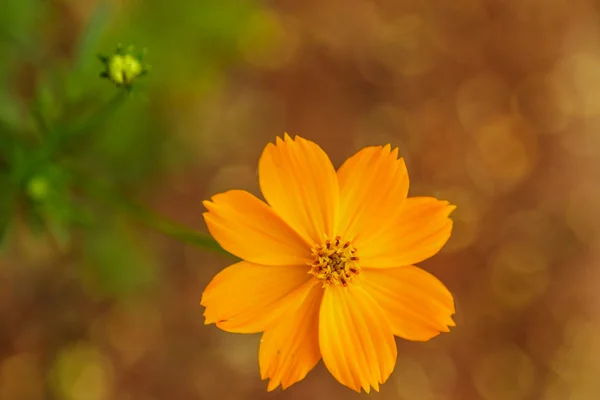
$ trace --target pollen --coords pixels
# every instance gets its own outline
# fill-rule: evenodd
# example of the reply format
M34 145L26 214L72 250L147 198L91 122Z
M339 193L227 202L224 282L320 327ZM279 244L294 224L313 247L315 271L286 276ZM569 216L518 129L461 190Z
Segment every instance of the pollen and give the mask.
M330 285L340 285L347 286L355 276L360 274L359 258L356 255L357 250L349 241L343 242L339 236L332 240L328 238L324 244L314 246L311 251L314 260L310 264L311 268L309 272L323 282L323 287Z

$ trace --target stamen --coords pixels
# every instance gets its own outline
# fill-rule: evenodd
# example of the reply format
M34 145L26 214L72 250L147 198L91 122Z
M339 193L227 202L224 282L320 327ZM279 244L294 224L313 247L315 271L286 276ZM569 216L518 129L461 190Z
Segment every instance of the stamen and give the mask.
M359 258L355 255L356 250L349 241L343 242L341 236L336 236L334 240L326 239L323 245L314 246L311 250L314 259L309 265L311 266L310 273L323 282L323 286L340 284L345 287L351 282L354 277L360 273L360 267L358 263Z

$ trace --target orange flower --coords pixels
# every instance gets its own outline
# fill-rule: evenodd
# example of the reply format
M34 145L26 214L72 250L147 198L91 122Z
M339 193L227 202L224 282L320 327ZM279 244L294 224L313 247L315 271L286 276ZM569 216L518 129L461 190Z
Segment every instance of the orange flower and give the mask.
M395 367L397 352L394 335L410 340L427 341L454 326L451 316L455 311L452 296L442 283L429 273L413 265L435 255L450 238L453 222L447 217L456 206L430 197L407 197L409 182L404 160L398 158L398 149L391 150L390 145L364 148L345 162L336 172L325 152L317 144L296 136L294 140L287 135L267 145L259 161L259 183L267 204L246 191L234 190L219 194L203 203L209 211L203 214L210 233L225 249L243 260L218 273L204 291L201 303L205 308L205 324L214 323L224 331L240 333L264 332L260 343L259 362L262 379L269 379L268 391L281 385L284 389L303 379L321 358L332 375L342 384L357 391L379 390L379 385L387 380Z

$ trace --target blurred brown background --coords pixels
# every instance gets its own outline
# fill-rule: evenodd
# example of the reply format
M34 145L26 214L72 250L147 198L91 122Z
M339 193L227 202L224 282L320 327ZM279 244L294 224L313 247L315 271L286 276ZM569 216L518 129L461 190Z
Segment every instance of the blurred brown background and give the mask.
M591 0L345 0L283 0L258 3L259 11L236 42L241 57L207 93L182 85L157 102L172 135L192 149L194 162L148 185L146 201L171 218L204 231L201 200L229 188L243 188L259 195L255 168L264 145L285 131L316 141L327 151L336 166L364 145L392 143L406 159L411 180L411 195L433 195L456 203L454 234L442 253L420 265L440 278L456 296L456 328L425 344L398 340L399 352L395 373L373 398L416 400L592 400L600 397L600 317L599 313L600 201L600 6ZM364 399L338 384L320 364L306 379L286 391L266 392L266 382L260 382L257 361L259 335L233 335L204 324L199 299L205 286L230 260L143 230L162 275L158 287L117 302L94 297L74 276L73 255L57 254L47 242L23 235L0 261L0 399L130 400L245 399ZM69 31L77 32L90 16L91 2L61 2L63 28L53 34L69 44ZM117 1L123 14L140 3Z

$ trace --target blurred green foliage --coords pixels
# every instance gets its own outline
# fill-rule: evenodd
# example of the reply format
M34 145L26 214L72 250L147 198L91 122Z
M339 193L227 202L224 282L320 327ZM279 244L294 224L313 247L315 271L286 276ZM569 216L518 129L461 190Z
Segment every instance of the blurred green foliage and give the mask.
M78 19L63 10L85 10L78 1L5 0L0 7L0 179L0 242L12 236L11 226L24 222L33 235L44 235L61 251L69 251L74 241L82 245L81 264L85 282L105 294L118 296L141 289L155 281L157 271L147 249L141 246L135 230L117 216L131 212L134 198L163 174L190 161L190 156L170 133L164 105L181 94L207 95L218 86L222 73L239 57L237 44L246 24L258 10L252 2L235 0L120 2L105 1L91 2L91 16ZM122 89L99 77L104 67L97 59L98 54L111 55L120 43L148 48L152 74L135 80L132 91ZM149 225L177 238L218 249L213 242L196 237L188 231L179 234L175 225L157 221L158 216L150 216ZM141 220L152 214L137 213L133 218Z

